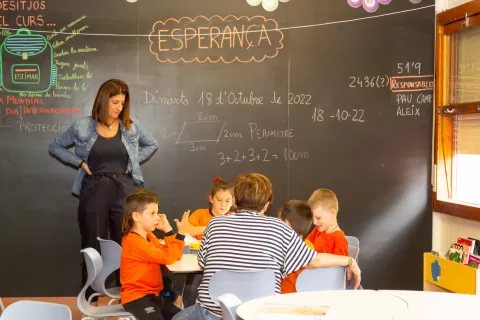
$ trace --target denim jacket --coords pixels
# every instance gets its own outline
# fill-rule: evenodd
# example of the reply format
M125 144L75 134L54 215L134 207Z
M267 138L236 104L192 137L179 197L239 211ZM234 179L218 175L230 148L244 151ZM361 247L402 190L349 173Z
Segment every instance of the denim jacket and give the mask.
M87 162L91 150L98 137L97 129L97 121L91 117L87 117L74 122L67 131L55 138L49 146L50 153L61 160L78 168L82 160ZM140 125L137 121L133 122L129 130L126 129L122 121L119 120L121 135L121 139L129 155L128 170L132 175L133 179L137 185L143 186L144 181L140 167L140 163L148 158L157 150L158 146L156 139L143 128ZM81 185L86 172L83 168L79 168L75 181L72 188L72 193L80 195ZM75 145L75 152L71 152L67 148Z

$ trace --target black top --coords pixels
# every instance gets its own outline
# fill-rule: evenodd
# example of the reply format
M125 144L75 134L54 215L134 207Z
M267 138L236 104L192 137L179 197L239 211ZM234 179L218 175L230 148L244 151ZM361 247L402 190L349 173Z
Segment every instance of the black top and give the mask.
M92 174L101 173L124 173L127 171L128 163L128 154L126 149L121 140L121 131L119 127L117 134L111 138L106 138L99 135L90 152L88 159L88 165Z

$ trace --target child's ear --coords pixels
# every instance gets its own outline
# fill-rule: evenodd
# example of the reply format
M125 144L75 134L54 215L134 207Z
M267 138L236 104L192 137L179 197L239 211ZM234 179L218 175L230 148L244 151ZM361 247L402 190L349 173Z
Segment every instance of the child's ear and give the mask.
M135 222L138 222L140 218L141 213L136 211L132 212L132 217Z
M209 196L209 201L212 205L213 201L213 198L210 194Z
M337 210L333 208L331 208L330 211L333 215L336 215L337 214Z

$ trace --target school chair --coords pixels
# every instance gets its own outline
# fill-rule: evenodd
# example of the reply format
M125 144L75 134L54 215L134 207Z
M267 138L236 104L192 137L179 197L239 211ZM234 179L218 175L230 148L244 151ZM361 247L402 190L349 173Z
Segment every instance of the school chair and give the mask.
M81 320L114 317L124 317L132 319L135 319L133 315L125 310L121 304L103 306L95 307L90 304L85 297L85 293L88 287L92 285L95 280L101 273L103 266L102 259L98 251L92 248L87 248L79 251L83 253L87 269L88 277L85 285L77 297L77 308L86 316Z
M348 245L348 255L353 258L358 262L359 246L359 242L358 238L351 236L346 236L347 241Z
M346 236L347 242L349 246L353 246L358 248L359 246L359 241L357 237L351 236Z
M242 303L251 300L267 296L271 296L275 294L275 275L273 270L244 270L240 271L226 270L220 270L213 275L209 283L209 294L214 302L218 305L220 305L217 298L226 293L231 293L238 297Z
M297 292L323 291L336 290L346 290L346 272L345 267L328 267L326 268L306 269L301 272L298 277L296 281L296 288Z
M68 306L61 304L43 302L33 301L17 301L8 306L2 313L0 318L3 320L21 320L25 319L46 320L71 320L72 316L71 311Z
M120 294L120 287L108 288L105 287L106 281L109 276L114 272L120 268L120 264L121 254L122 249L120 245L114 241L110 240L105 240L98 237L97 239L100 244L102 263L103 261L103 267L98 277L94 281L91 286L96 292L89 297L88 302L90 303L93 297L98 296L106 296L111 298L108 304L110 305L113 302L121 299Z
M229 293L227 293L218 297L218 299L222 312L223 320L237 320L236 311L237 308L242 302L238 297L233 294Z

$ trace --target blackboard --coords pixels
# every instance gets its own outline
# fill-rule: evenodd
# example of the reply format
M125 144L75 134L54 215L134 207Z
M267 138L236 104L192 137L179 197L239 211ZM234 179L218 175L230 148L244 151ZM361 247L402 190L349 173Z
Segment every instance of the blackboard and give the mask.
M209 189L215 176L233 180L239 173L253 171L267 175L274 184L274 199L270 216L288 199L307 199L313 190L320 187L332 188L340 200L339 224L346 234L359 237L363 287L375 289L422 289L422 252L431 250L431 152L434 32L434 1L383 1L375 8L376 1L325 0L282 1L273 12L240 0L180 0L174 1L140 0L132 4L124 0L80 1L41 0L25 2L24 7L11 2L2 2L0 21L1 27L2 90L0 94L0 167L1 173L0 296L76 296L80 289L80 243L76 214L78 199L69 194L76 172L71 167L62 165L48 154L48 144L75 120L89 114L99 84L110 78L121 78L129 84L132 92L132 114L159 140L159 149L152 159L142 166L147 188L160 196L160 208L172 220L185 210L206 207ZM41 50L41 56L30 54L29 60L22 60L24 48L14 49L17 33L30 35L30 50ZM5 43L10 35L15 36L9 46Z

